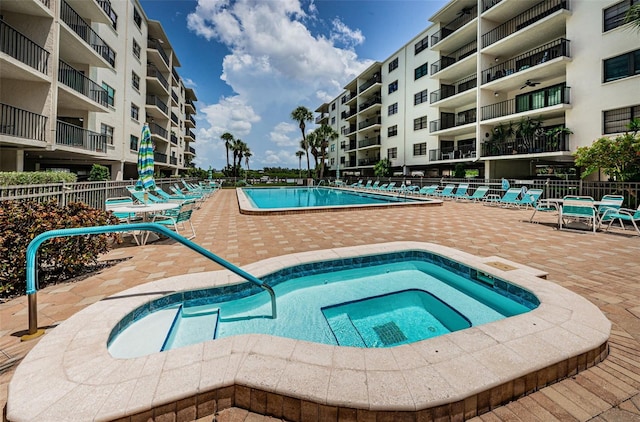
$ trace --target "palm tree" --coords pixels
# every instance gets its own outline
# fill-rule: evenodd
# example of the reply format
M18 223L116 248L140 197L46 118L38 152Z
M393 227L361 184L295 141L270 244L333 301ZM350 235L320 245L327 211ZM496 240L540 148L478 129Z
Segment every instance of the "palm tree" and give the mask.
M300 146L301 150L305 153L306 157L307 165L307 175L309 178L310 174L310 166L309 153L309 149L308 140L304 139L300 141Z
M247 171L249 171L249 160L252 155L250 148L249 149L248 145L244 152L245 166L246 164Z
M306 138L306 142L308 146L310 154L314 157L314 169L318 170L318 163L320 144L320 140L315 131L313 131L308 134Z
M306 126L305 122L310 122L313 120L313 116L311 112L305 106L299 106L291 112L291 119L298 122L302 135L302 140L307 147L303 147L307 153L307 157L308 167L307 176L311 177L309 162L308 153L308 144L306 140L305 130Z
M241 161L244 153L248 147L246 143L239 139L236 139L233 148L233 162L235 177L239 176L239 172L241 165Z
M319 141L319 146L321 159L320 166L320 173L319 178L323 179L325 166L327 148L328 148L330 142L336 140L339 136L337 132L331 127L327 125L323 124L313 132L317 135L316 136Z
M624 21L625 24L631 24L631 26L640 31L640 4L635 4L629 8L625 16Z
M226 132L221 135L221 139L225 141L227 167L229 167L229 151L234 141L234 137L231 133L227 132Z
M305 152L301 150L297 150L295 154L299 159L299 178L301 178L301 162L302 158L305 154Z

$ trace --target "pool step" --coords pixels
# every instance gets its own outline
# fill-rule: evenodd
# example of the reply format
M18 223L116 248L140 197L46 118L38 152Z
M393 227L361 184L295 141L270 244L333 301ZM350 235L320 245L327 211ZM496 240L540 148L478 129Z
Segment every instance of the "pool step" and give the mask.
M188 307L180 306L174 320L162 346L162 351L198 343L213 339L215 335L219 318L219 308Z
M367 347L360 333L354 325L349 315L345 313L341 313L326 319L337 341L339 346Z

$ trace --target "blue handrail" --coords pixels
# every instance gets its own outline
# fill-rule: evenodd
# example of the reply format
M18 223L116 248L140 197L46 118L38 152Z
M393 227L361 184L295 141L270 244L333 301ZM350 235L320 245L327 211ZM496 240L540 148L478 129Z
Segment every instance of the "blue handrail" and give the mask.
M52 230L39 234L28 244L26 255L26 280L27 294L29 299L33 298L33 306L29 305L29 334L33 336L37 331L37 311L35 304L37 269L36 261L37 251L44 241L57 237L68 237L80 235L98 234L144 230L160 233L177 241L215 262L234 273L266 290L271 295L272 309L272 319L277 317L276 311L275 294L272 288L259 279L195 243L157 223L138 223L134 224L126 224L75 228ZM31 315L34 311L36 315Z

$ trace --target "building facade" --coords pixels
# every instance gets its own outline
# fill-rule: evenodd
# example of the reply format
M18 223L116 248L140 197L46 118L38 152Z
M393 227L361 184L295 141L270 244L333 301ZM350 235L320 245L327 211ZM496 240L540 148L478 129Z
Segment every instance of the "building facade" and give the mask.
M190 166L194 156L196 96L193 90L185 87L177 70L180 63L160 23L147 18L138 0L2 0L0 6L0 171L69 171L78 174L78 180L86 179L93 164L107 165L114 180L137 179L137 151L143 124L149 123L155 148L156 171L166 177Z
M421 175L435 177L452 175L457 165L486 178L517 178L575 172L573 154L579 146L588 146L599 137L623 133L631 119L640 117L640 33L623 24L624 14L636 0L572 0L452 0L430 18L432 24L383 62L377 62L344 87L344 91L333 100L318 107L316 123L331 125L341 136L329 146L328 166L347 175L373 175L373 167L380 159L389 158L395 175Z

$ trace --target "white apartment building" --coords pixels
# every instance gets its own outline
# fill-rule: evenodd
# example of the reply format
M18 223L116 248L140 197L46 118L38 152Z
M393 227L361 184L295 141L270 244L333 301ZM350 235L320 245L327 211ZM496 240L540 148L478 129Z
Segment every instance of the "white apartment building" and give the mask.
M93 164L108 166L113 180L137 179L137 152L143 124L148 121L155 147L156 172L166 176L175 174L189 166L194 156L195 102L197 98L193 90L185 87L177 71L180 63L160 22L148 20L138 0L1 0L0 5L0 171L35 171L54 170L75 172L81 181L87 176Z
M344 87L344 91L332 101L318 106L316 123L331 125L341 136L328 147L329 169L349 175L373 175L373 166L382 158L390 158L394 174L440 177L452 174L457 164L476 171L483 178L516 178L544 176L560 171L566 173L574 168L573 154L579 146L588 146L599 137L623 133L632 118L640 118L640 33L622 24L625 13L638 0L453 0L431 17L432 24L383 62L377 62Z

